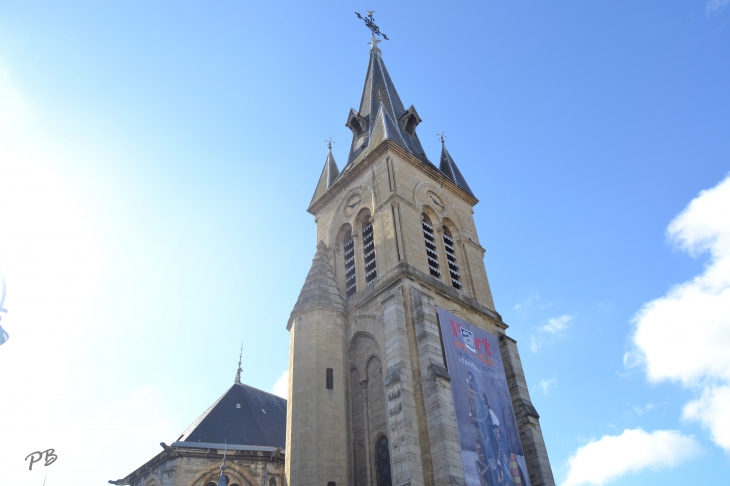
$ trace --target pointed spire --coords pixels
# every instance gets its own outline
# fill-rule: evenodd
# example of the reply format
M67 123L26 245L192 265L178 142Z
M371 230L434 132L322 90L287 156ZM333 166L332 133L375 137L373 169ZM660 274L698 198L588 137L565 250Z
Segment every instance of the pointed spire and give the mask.
M223 462L222 463L220 467L221 471L218 481L217 486L227 486L227 484L225 476L225 471L227 467L225 464L226 459L227 445L227 441L225 441Z
M312 204L320 198L334 182L340 173L332 153L332 144L334 143L331 138L326 141L328 144L328 154L325 162L324 167L316 187L315 192L310 203L310 206Z
M241 384L241 377L242 367L241 369L242 353L243 343L242 341L241 350L239 357L238 367L235 380L234 383L239 384Z
M313 259L312 265L301 290L297 301L291 313L292 317L297 313L312 307L327 307L339 310L344 310L344 299L334 277L334 273L327 257L327 248L322 240L317 246L317 250ZM289 323L291 324L291 316Z
M381 107L392 121L393 129L387 138L403 146L405 150L425 162L430 164L421 145L415 130L421 120L413 106L405 108L397 92L383 61L381 51L378 47L379 40L374 35L371 41L370 58L359 109L358 111L351 109L346 125L352 130L353 134L351 149L348 157L347 166L354 165L360 162L368 152L374 149L383 140L375 140L374 133L377 126L376 120Z
M445 136L443 132L439 135L442 145L442 149L439 168L446 176L449 179L453 182L460 188L472 196L474 196L466 181L445 146Z

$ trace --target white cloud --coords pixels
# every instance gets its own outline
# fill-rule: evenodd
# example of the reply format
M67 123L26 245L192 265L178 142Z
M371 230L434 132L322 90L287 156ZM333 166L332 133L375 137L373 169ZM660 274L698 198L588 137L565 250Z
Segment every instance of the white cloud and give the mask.
M708 17L713 14L719 14L730 2L730 0L709 0L706 5L705 13Z
M707 428L716 444L730 452L730 422L721 411L730 411L730 351L730 248L730 176L715 187L700 193L670 224L667 231L668 238L679 247L694 256L707 252L711 255L708 264L700 275L669 290L666 295L644 305L633 318L635 329L632 339L632 349L623 357L627 366L643 366L648 378L651 382L676 381L687 387L702 390L700 398L688 404L684 412L684 418L699 421Z
M544 335L540 336L530 336L530 350L534 353L547 342L549 342L560 336L562 332L569 327L569 323L574 317L568 314L557 317L548 319L547 323L539 327L538 330ZM548 336L544 337L546 333Z
M530 341L530 348L533 353L537 352L540 346L540 342L534 337L536 336L531 336Z
M288 369L282 373L282 374L277 380L273 386L273 393L283 398L288 399L288 393L289 373Z
M654 404L650 403L646 404L648 405L642 406L634 406L633 409L636 414L640 416L643 415L656 408Z
M566 329L569 327L569 323L573 318L573 316L567 315L563 315L556 318L549 318L548 323L541 327L542 330L551 334L557 333Z
M541 390L544 394L548 394L549 390L557 383L557 381L556 377L553 377L549 379L542 379L540 380L538 385Z
M679 431L663 430L648 433L640 429L624 430L622 434L615 436L606 435L579 448L568 462L569 469L566 480L561 486L573 486L590 485L601 486L622 475L648 468L672 467L697 455L700 451L700 447L694 437L683 435Z
M700 398L690 402L684 407L683 414L684 418L701 422L704 427L710 430L712 440L719 446L730 452L730 386L713 386L705 388Z

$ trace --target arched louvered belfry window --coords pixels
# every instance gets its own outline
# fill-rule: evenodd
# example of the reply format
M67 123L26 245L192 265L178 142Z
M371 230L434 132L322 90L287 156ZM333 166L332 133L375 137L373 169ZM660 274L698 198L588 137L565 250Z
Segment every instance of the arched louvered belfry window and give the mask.
M434 235L434 228L432 227L430 218L424 213L422 216L422 226L430 274L440 279L441 277L441 272L439 268L439 261L435 236Z
M353 295L356 291L357 284L356 281L355 256L354 241L352 237L352 233L349 229L345 234L343 248L343 253L345 273L345 281L346 297L348 298Z
M363 223L362 235L365 277L366 287L373 283L377 275L376 260L374 240L373 225L372 221L367 221L371 218L367 218Z
M462 290L461 276L459 272L459 267L457 261L453 238L449 229L445 226L443 226L443 237L450 277L452 286L459 290Z
M378 486L392 486L391 474L390 459L388 439L384 436L377 441L377 460Z

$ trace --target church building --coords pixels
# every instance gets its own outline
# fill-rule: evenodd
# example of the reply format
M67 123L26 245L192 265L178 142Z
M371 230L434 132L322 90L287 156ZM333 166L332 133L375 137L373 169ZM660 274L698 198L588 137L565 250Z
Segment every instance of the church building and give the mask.
M350 109L345 124L352 132L352 142L345 165L340 171L330 149L307 211L315 217L317 244L310 271L288 321L290 336L289 381L286 435L286 475L290 486L518 485L549 486L555 485L536 409L532 405L516 342L507 335L507 326L494 305L473 214L477 200L443 140L437 165L427 157L416 133L421 117L414 106L404 106L384 63L375 29L359 109ZM497 383L492 376L502 376L502 387L476 383ZM447 361L452 348L461 361Z
M283 450L285 443L285 422L287 402L282 398L246 385L240 381L241 363L239 358L239 365L234 384L171 444L160 443L164 450L122 479L107 481L114 485L145 486L285 486Z
M353 135L346 163L340 171L330 149L307 211L315 217L317 241L315 256L287 324L290 336L288 401L240 383L240 362L234 385L170 445L162 443L163 451L114 485L140 486L551 486L555 484L537 413L531 401L516 342L507 335L507 325L495 308L483 259L484 254L473 216L477 199L441 137L442 146L438 164L429 160L416 134L421 118L413 105L405 108L385 67L371 12L366 22L373 32L366 77L358 110L350 110L345 123Z

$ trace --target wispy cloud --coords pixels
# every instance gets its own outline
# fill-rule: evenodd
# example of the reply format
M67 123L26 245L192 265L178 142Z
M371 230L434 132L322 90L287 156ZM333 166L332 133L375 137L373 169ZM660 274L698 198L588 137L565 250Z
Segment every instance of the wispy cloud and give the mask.
M644 406L634 406L633 409L636 414L640 416L645 414L657 407L652 403L649 403Z
M537 328L539 334L530 336L530 348L533 353L538 351L543 345L558 338L566 329L570 327L570 322L575 318L573 316L565 314L558 317L549 318L546 323Z
M709 251L711 257L702 274L669 290L666 295L645 304L633 318L635 329L632 338L632 348L624 357L625 366L643 368L650 382L676 381L686 387L701 390L700 396L685 406L683 415L686 419L698 421L710 431L711 438L717 445L730 452L730 331L730 219L727 212L730 207L730 176L713 188L702 192L670 224L667 231L670 240L693 256Z
M513 306L513 310L520 311L525 311L531 308L538 308L542 310L546 309L552 306L552 302L542 302L539 293L534 293L521 303L518 303Z
M610 436L606 435L579 448L568 461L568 472L566 481L561 486L581 486L585 485L602 486L610 481L626 474L648 468L657 469L671 467L694 457L700 452L700 447L694 437L684 435L678 431L662 430L649 433L639 428L625 431L619 435Z
M550 318L547 323L540 328L546 332L551 334L555 334L560 332L568 328L570 322L573 318L573 316L565 314L555 318Z
M706 5L705 13L707 17L712 15L719 14L730 2L730 0L709 0Z
M540 380L538 385L543 394L547 395L550 389L554 387L557 383L557 379L554 375L552 378L548 379L542 379Z
M539 294L535 293L535 294L530 295L526 300L520 303L515 304L513 308L513 310L523 310L532 306L535 301L539 301L540 297Z
M276 395L286 399L288 398L289 371L286 369L273 385L273 393Z

